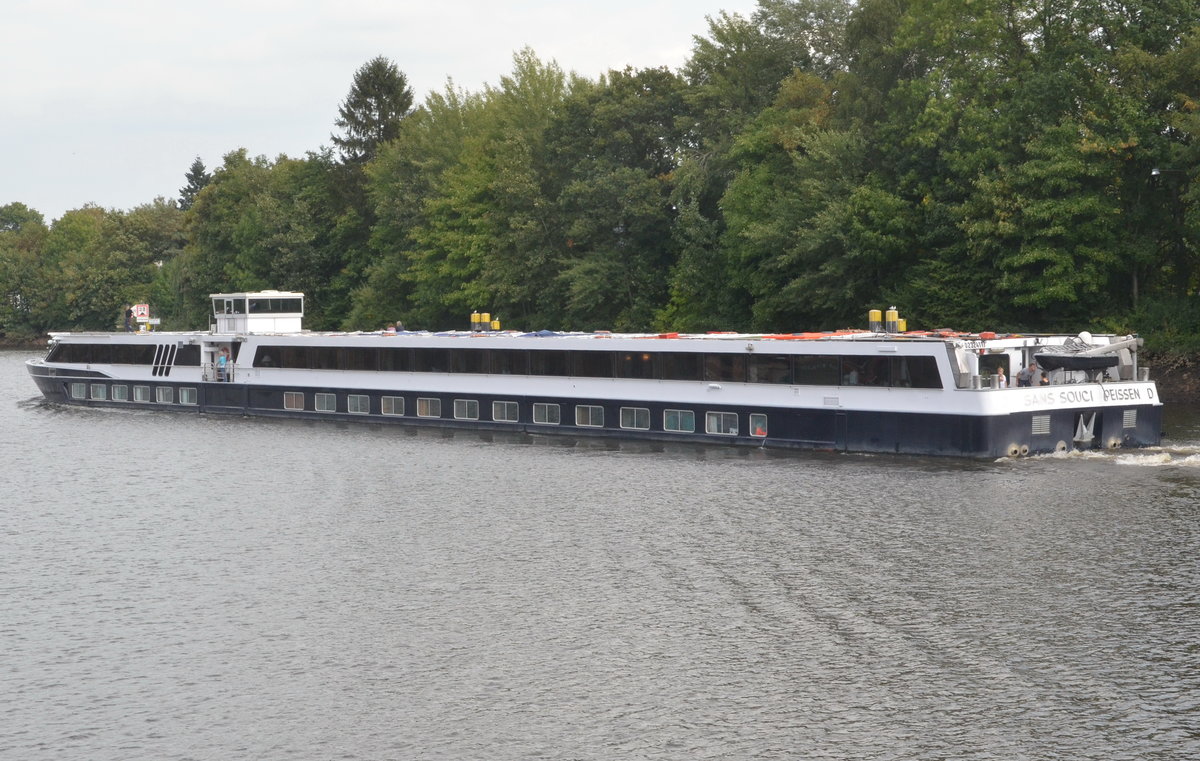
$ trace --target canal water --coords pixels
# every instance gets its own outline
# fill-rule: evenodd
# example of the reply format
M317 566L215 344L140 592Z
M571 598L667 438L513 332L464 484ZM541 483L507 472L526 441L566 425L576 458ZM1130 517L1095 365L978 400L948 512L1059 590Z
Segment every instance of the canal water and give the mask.
M0 439L5 487L0 529L0 759L488 759L1167 759L1200 758L1200 409L1177 407L1166 412L1167 441L1161 449L990 461L632 446L315 423L54 407L40 402L22 364L28 353L0 351Z

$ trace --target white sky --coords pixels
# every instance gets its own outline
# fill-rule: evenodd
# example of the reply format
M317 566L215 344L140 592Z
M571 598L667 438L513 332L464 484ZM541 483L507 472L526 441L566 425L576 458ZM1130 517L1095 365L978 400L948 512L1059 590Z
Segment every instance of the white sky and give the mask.
M197 4L162 0L4 0L0 23L0 206L17 200L39 211L50 221L87 203L127 210L161 196L175 198L196 155L211 172L226 153L244 147L252 155L297 156L330 144L338 106L349 91L355 70L376 54L389 58L406 74L417 103L449 80L473 93L512 71L512 53L529 45L541 60L593 79L610 68L680 67L691 53L693 35L707 35L706 17L723 10L749 17L756 0L443 0L206 0Z

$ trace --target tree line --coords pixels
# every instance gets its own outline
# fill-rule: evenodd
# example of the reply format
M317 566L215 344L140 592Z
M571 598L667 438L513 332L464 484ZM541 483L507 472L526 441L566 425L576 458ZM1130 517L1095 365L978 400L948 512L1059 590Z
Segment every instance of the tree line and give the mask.
M566 72L527 49L514 54L512 71L475 93L448 84L416 106L403 72L387 58L375 58L355 72L329 147L273 160L234 149L210 172L197 158L177 199L159 199L125 212L86 206L49 224L20 202L0 207L0 329L13 336L70 328L112 329L125 303L149 301L168 329L206 326L208 293L268 288L304 291L313 329L375 329L394 321L425 328L465 327L472 310L489 311L521 329L704 330L789 331L864 326L866 309L897 305L912 326L1015 331L1099 329L1140 331L1161 349L1200 350L1200 156L1193 136L1200 125L1200 5L1190 0L761 0L750 18L722 13L712 18L681 70L628 68L591 79Z

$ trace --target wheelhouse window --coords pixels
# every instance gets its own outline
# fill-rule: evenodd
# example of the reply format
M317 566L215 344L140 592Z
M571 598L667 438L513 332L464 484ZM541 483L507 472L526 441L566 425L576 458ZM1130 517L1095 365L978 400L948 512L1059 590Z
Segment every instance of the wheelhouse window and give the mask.
M172 387L159 386L155 388L156 403L166 404L170 404L174 402L174 391Z
M336 394L324 392L318 392L314 394L314 402L315 410L321 412L337 412L336 401Z
M674 432L682 432L693 433L695 430L695 413L690 410L681 410L669 409L664 411L664 430Z
M370 399L368 395L354 394L347 395L347 412L354 414L370 414Z
M536 424L555 425L559 425L561 421L561 416L560 405L549 403L534 403L533 408L533 422Z
M441 418L441 400L436 398L417 398L417 417Z
M455 399L453 403L454 418L462 420L478 420L479 416L479 406L477 400L465 399Z
M603 427L604 423L604 411L603 407L595 405L577 405L575 409L576 413L576 425L584 427Z
M646 408L620 407L620 425L621 429L648 430L650 427L650 410Z
M403 397L389 396L385 396L381 398L381 414L392 416L400 416L404 415L405 409L405 401Z
M767 417L765 414L754 413L749 416L750 432L751 436L758 437L764 437L768 436Z
M492 407L492 417L494 421L501 422L519 422L519 406L517 402L511 401L494 401Z
M106 400L107 396L107 388L104 384L98 383L93 383L90 387L90 398L94 400Z
M192 387L184 387L179 389L179 403L185 405L197 405L197 389Z
M116 385L113 385L111 391L113 401L129 401L129 395L128 386L120 384Z
M736 413L722 412L706 412L706 432L710 434L737 436L738 432L738 417Z
M134 386L133 389L135 402L150 402L151 398L150 391L150 387L146 386Z
M284 393L284 407L286 410L301 411L305 409L305 396L303 392L288 391Z

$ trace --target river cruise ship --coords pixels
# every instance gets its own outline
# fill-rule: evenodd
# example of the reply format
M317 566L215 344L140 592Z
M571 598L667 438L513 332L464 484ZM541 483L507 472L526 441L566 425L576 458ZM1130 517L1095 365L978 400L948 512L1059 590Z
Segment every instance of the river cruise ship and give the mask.
M304 296L299 293L268 291L212 295L213 321L208 331L53 332L47 356L27 362L28 371L48 401L72 405L465 428L547 435L585 436L855 452L902 453L989 458L1096 448L1140 447L1160 444L1162 405L1146 368L1137 365L1137 336L968 334L951 331L907 331L891 309L884 320L873 310L869 329L797 334L643 334L532 332L477 330L438 332L313 332L302 329Z

